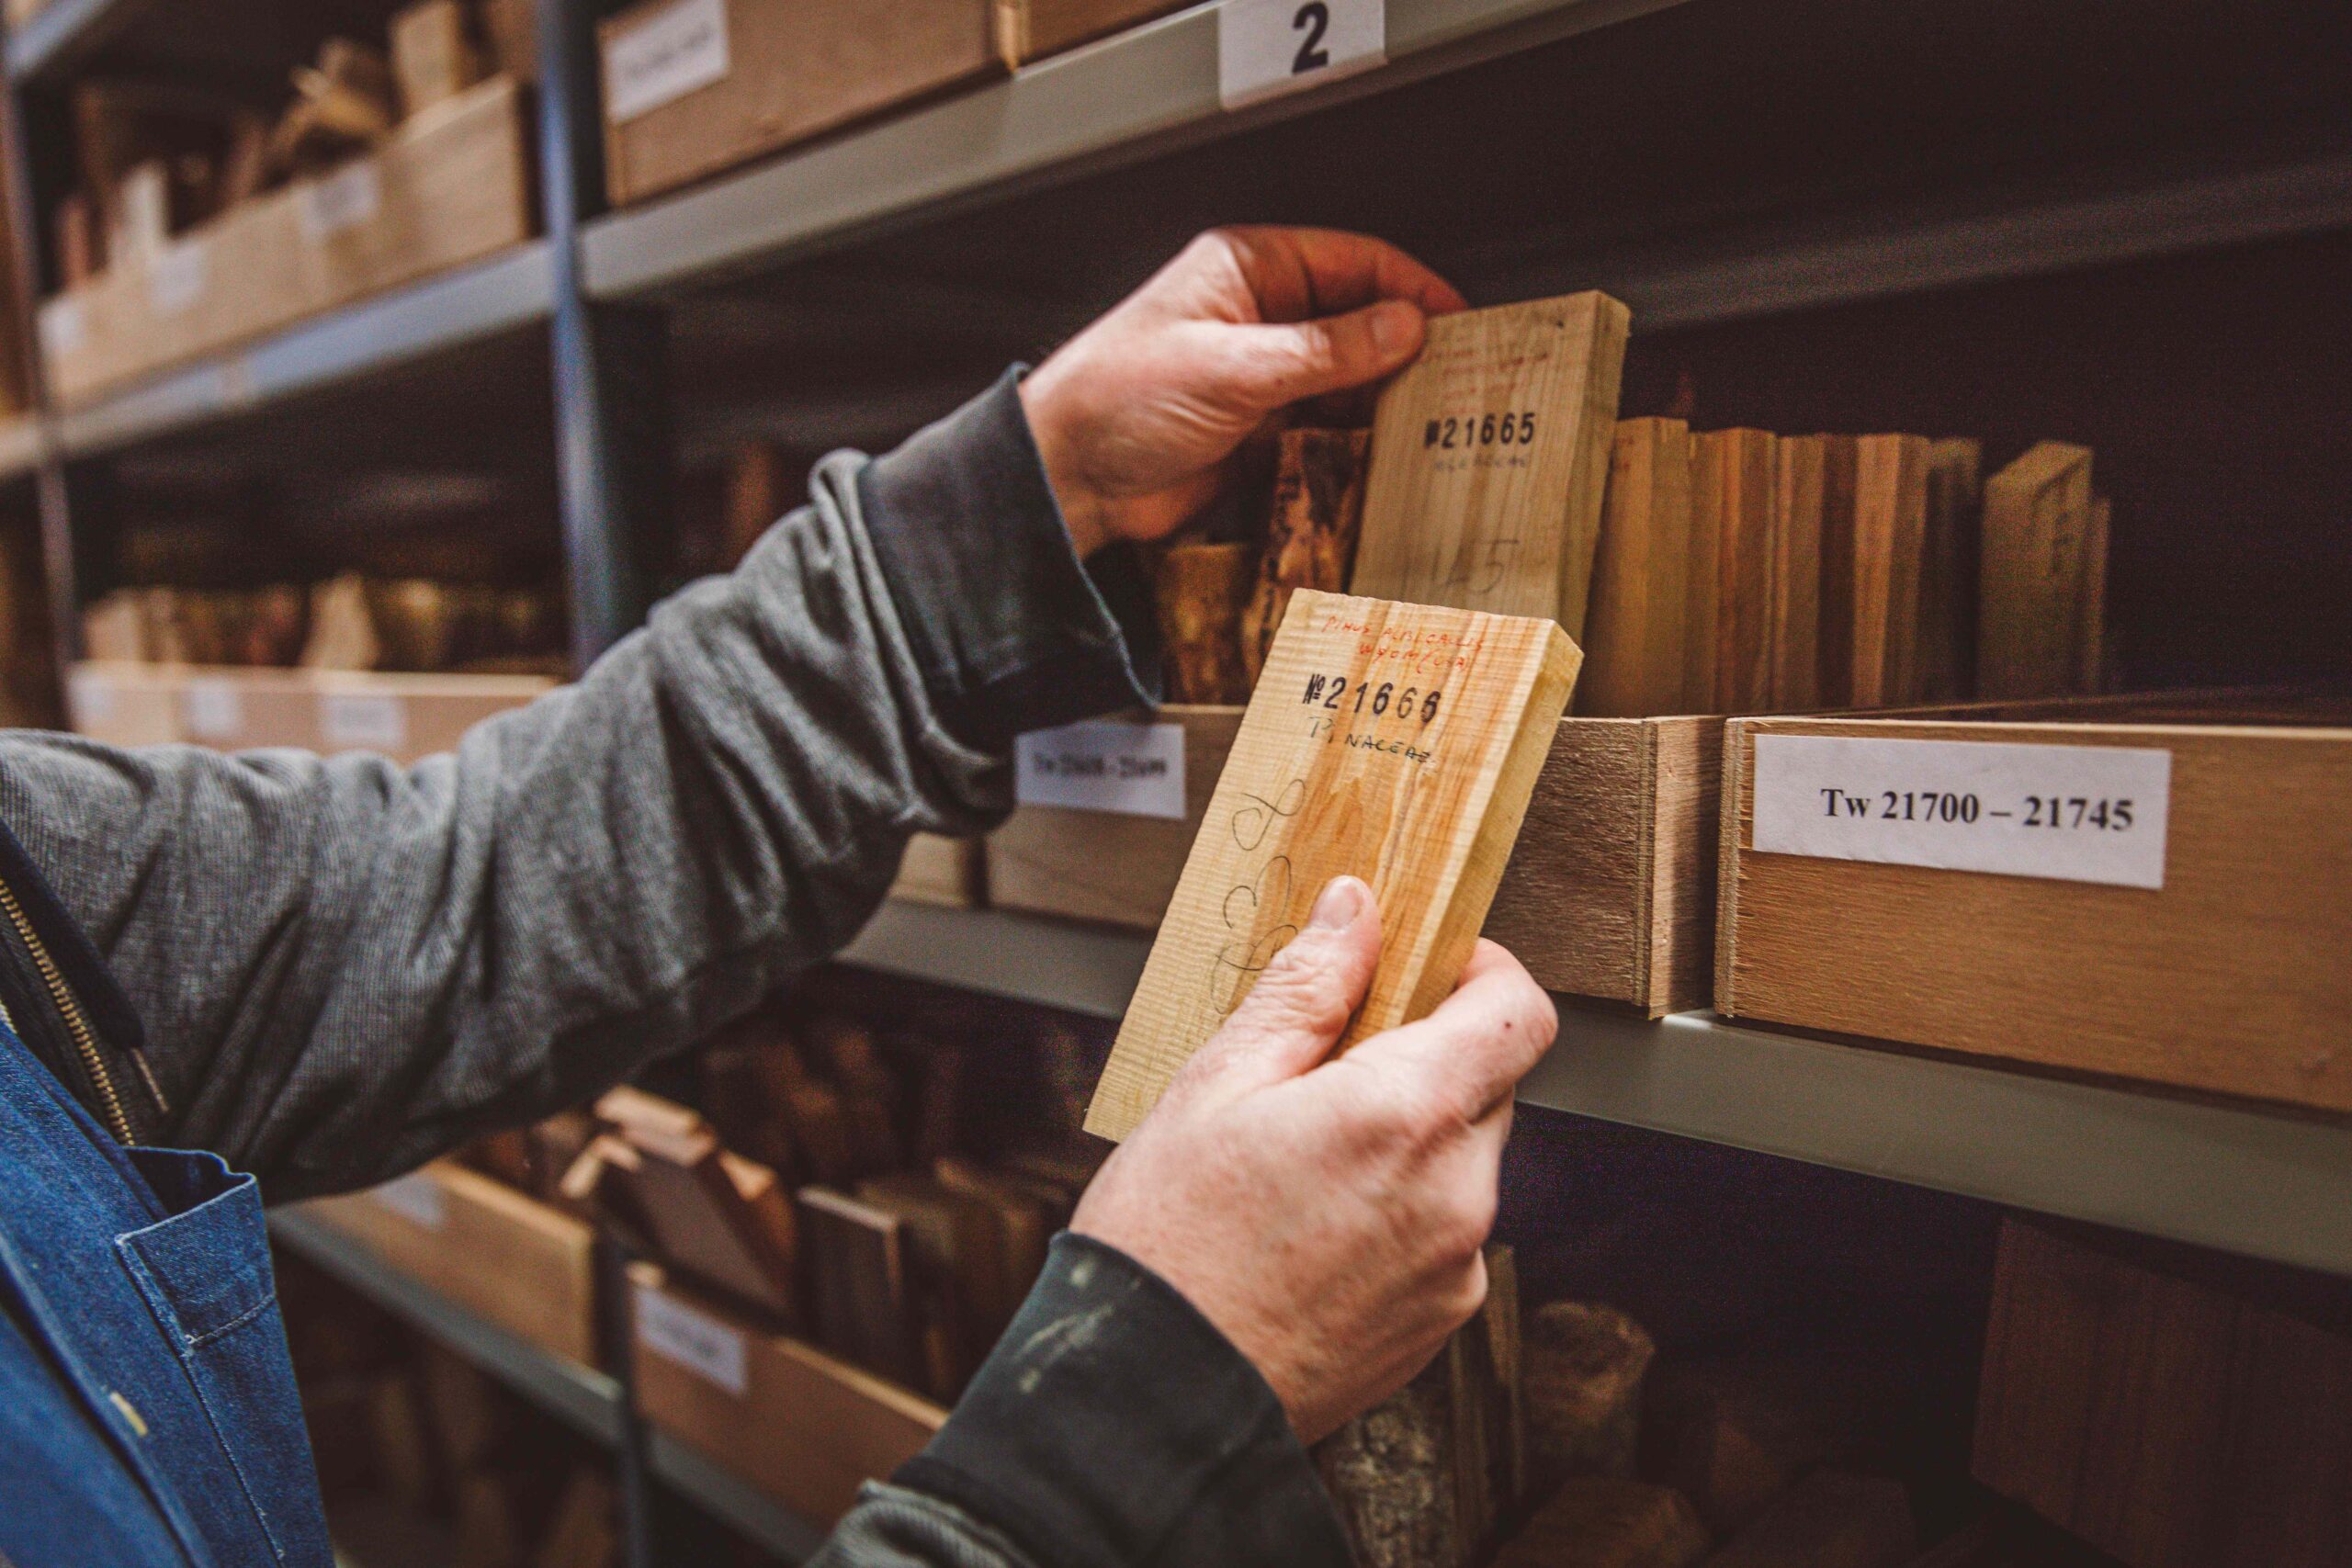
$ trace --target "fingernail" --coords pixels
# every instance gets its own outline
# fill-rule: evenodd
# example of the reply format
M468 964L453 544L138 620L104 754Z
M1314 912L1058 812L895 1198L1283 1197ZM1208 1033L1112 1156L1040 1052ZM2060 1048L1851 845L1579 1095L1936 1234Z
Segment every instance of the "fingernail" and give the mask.
M1385 355L1399 354L1413 345L1419 324L1419 312L1409 304L1396 299L1379 304L1371 314L1370 326L1374 345Z
M1361 916L1370 891L1359 878L1342 875L1330 881L1322 891L1312 909L1308 924L1310 930L1344 930Z

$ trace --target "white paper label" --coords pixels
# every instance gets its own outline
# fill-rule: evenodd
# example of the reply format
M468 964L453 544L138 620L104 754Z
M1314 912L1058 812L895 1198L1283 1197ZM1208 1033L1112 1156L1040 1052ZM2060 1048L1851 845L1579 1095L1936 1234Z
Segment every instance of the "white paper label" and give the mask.
M117 691L112 682L88 671L76 671L68 680L69 706L75 728L85 730L111 722L117 711Z
M242 698L236 686L227 681L200 679L190 682L183 692L182 708L184 723L191 735L201 739L223 739L232 736L243 727Z
M1319 85L1379 66L1385 62L1385 0L1227 0L1219 13L1220 100L1228 110Z
M167 246L157 254L149 276L150 304L159 316L174 316L187 311L203 297L209 280L209 254L203 241L185 241Z
M323 694L320 699L320 726L327 748L396 751L405 744L407 734L405 704L390 694Z
M446 1196L438 1182L421 1173L412 1173L371 1189L368 1195L379 1204L424 1229L437 1231L443 1228L447 1221Z
M681 0L642 23L610 39L605 51L605 92L609 117L615 124L624 123L726 77L729 70L729 41L723 0Z
M1181 725L1096 720L1022 735L1016 744L1016 800L1021 804L1056 807L1182 820L1186 817L1184 730Z
M735 1395L741 1396L747 1388L747 1348L743 1334L660 1292L639 1288L636 1294L637 1334L641 1344Z
M374 220L381 206L381 175L374 162L362 159L328 176L310 182L301 186L298 212L300 229L307 241L316 243Z
M86 317L82 302L74 299L55 299L44 306L40 314L40 330L44 351L54 356L70 356L81 352L86 344Z
M1765 734L1755 737L1753 848L1760 852L2159 889L2164 886L2171 752L2155 749Z

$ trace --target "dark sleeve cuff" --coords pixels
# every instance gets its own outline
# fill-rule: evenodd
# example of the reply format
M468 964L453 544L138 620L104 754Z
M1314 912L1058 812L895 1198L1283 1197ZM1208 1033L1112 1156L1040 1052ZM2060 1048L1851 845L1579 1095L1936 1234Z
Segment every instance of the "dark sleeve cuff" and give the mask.
M1047 1568L1162 1568L1279 1562L1293 1568L1350 1568L1349 1548L1313 1464L1264 1378L1175 1289L1113 1247L1067 1233L1056 1238L1044 1276L941 1432L895 1479L903 1486L937 1496L1001 1530Z
M1148 584L1132 547L1114 545L1082 564L1076 556L1033 440L1017 389L1025 367L1015 366L988 391L864 468L858 482L863 516L931 697L949 734L975 749L1003 750L1017 734L1158 700L1159 652Z

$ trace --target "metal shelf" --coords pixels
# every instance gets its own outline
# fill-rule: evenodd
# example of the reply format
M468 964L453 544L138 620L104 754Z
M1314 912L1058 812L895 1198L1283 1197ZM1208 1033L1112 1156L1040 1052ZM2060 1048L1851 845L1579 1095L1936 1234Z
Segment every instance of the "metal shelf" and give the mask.
M1650 1021L1604 1005L1562 997L1560 1042L1521 1088L1525 1103L2352 1276L2352 1124L2098 1084L1740 1025L1702 1012ZM845 962L1112 1019L1123 1013L1148 949L1148 938L995 911L962 911L889 903L842 957Z
M180 367L52 416L51 423L64 456L81 457L254 411L274 401L323 388L549 319L553 297L551 260L545 241L534 241L482 263L365 299L304 321L239 349Z
M1115 165L1664 9L1681 0L1387 0L1385 67L1241 112L1227 113L1219 102L1216 6L1204 5L1026 67L1007 79L695 189L589 223L581 234L587 288L592 297L620 298L711 281L993 196Z
M375 1303L431 1335L594 1440L608 1448L619 1443L621 1416L617 1383L606 1374L558 1358L479 1318L333 1228L294 1209L273 1213L268 1223L276 1239ZM651 1472L694 1502L770 1551L796 1562L814 1554L826 1533L659 1430L648 1432Z

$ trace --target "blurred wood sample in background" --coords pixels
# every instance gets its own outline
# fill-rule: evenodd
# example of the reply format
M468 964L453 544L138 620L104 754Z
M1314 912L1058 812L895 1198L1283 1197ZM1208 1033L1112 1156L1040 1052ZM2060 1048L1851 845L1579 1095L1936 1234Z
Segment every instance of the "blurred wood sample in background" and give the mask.
M1771 536L1770 669L1768 683L1768 709L1776 712L1804 712L1820 705L1822 548L1829 438L1815 435L1781 438L1776 445Z
M1918 689L1917 643L1919 591L1926 532L1928 442L1918 435L1887 434L1860 436L1856 441L1851 547L1837 558L1851 572L1849 582L1833 596L1849 615L1850 702L1855 706L1872 707L1916 702Z
M1189 704L1239 704L1248 702L1253 677L1242 652L1244 611L1251 604L1260 570L1257 547L1244 543L1179 544L1162 553L1156 570L1158 615L1163 646L1168 702Z
M390 63L402 118L454 97L483 78L482 64L469 35L464 7L456 0L424 0L393 15L390 24Z
M1775 551L1772 532L1775 503L1775 436L1758 429L1730 429L1702 434L1694 439L1693 533L1711 540L1718 578L1714 599L1713 690L1705 712L1732 715L1764 711L1771 702Z
M2009 699L2066 694L2076 688L2082 660L2081 623L2092 514L2092 453L2081 446L2045 440L1989 478L1984 485L1979 601L1976 696Z
M1249 682L1254 684L1295 591L1302 588L1336 592L1345 591L1353 564L1362 516L1371 432L1363 430L1293 429L1283 432L1272 507L1255 589L1244 613L1240 633L1241 656Z
M1646 716L1686 711L1685 672L1691 544L1691 438L1687 423L1679 420L1641 419L1620 422L1615 429L1583 643L1587 658L1574 705L1579 716Z
M1781 1496L1754 1524L1705 1561L1709 1568L1905 1568L1917 1551L1917 1529L1906 1488L1899 1482L1823 1468L1815 1472Z
M1981 553L1982 443L1966 437L1932 440L1927 452L1927 507L1918 618L1919 700L1945 703L1965 697L1973 688L1978 558Z
M1522 1530L1494 1559L1494 1568L1688 1568L1704 1559L1711 1539L1687 1499L1670 1488L1617 1477L1588 1476L1570 1480L1535 1512Z
M1527 1320L1522 1348L1530 1466L1538 1493L1580 1473L1629 1476L1634 1469L1642 1388L1656 1349L1649 1335L1633 1318L1607 1305L1563 1300L1544 1304Z

